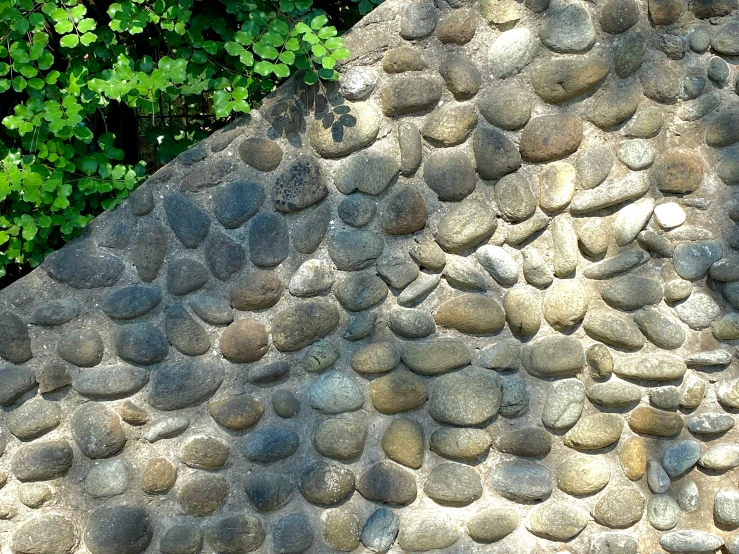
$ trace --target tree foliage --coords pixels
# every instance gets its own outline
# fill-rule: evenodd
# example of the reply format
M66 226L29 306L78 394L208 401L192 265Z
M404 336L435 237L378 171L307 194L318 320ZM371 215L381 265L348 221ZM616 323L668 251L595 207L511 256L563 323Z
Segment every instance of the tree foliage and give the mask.
M50 250L80 233L95 214L119 204L141 181L147 172L143 162L124 163L124 153L107 124L106 113L116 103L135 109L139 114L155 116L164 104L186 106L204 102L220 121L249 111L250 107L292 73L302 70L306 84L337 79L335 63L350 56L335 26L330 25L326 12L309 0L124 0L110 3L88 0L0 0L0 105L3 115L0 139L0 277L12 265L36 267ZM203 129L188 129L176 124L155 127L149 137L160 145L158 162L165 163L205 135ZM356 8L368 11L377 0L360 0Z

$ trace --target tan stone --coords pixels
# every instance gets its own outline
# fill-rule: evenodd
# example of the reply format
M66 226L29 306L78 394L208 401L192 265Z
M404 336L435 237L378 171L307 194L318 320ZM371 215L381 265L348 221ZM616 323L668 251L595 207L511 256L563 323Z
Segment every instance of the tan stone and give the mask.
M631 412L628 421L630 428L635 432L650 435L665 437L671 437L678 434L682 430L683 424L681 416L675 413L662 411L648 406L639 406Z
M566 446L582 450L595 450L603 448L610 445L619 440L623 427L623 420L619 414L600 413L581 418L573 428L565 434L563 442Z
M157 458L149 461L144 471L142 485L143 491L148 494L160 494L165 493L171 489L175 483L177 475L177 470L169 461L163 458Z
M381 446L386 455L392 460L398 463L413 469L419 469L423 464L425 445L423 428L416 422L404 417L400 417L391 421L384 433L381 440Z
M637 481L642 477L646 470L647 458L645 445L643 439L635 436L626 440L621 447L619 454L619 461L626 477L633 481Z

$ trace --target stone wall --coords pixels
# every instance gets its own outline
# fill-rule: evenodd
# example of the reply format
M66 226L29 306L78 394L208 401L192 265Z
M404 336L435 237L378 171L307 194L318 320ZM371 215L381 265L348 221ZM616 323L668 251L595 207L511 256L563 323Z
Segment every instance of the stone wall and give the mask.
M308 89L289 81L246 118L203 141L157 173L114 212L98 218L84 237L49 257L42 267L0 293L0 372L0 553L4 554L272 553L389 552L635 554L739 551L739 446L737 442L739 306L739 210L730 185L739 184L739 21L736 0L609 0L592 3L559 0L387 1L356 26L346 39L354 57L343 66L340 86Z

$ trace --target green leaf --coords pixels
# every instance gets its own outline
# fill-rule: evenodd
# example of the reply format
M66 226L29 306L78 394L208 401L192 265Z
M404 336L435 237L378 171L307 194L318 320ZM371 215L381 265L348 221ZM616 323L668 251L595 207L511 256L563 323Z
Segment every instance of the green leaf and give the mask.
M279 56L279 60L285 64L290 65L294 64L295 62L295 56L294 52L288 51L283 51Z
M310 71L306 71L304 78L304 82L309 85L312 85L318 82L318 75L313 71L308 70Z
M343 39L340 37L333 37L327 39L324 43L325 47L330 50L335 50L339 48L343 47Z
M286 50L294 52L300 49L300 43L298 39L293 37L289 39L285 42L285 46Z
M21 76L17 76L19 77L15 77L12 81L13 89L17 92L22 92L26 87L27 83L26 79Z
M254 64L254 70L261 75L266 77L272 73L275 66L271 63L267 61L260 61Z
M347 59L351 56L350 51L346 48L341 48L334 50L331 55L334 59L338 60L342 60Z
M59 44L63 47L69 48L73 48L77 46L80 42L79 37L75 34L69 34L61 38Z
M319 30L317 34L320 39L324 40L329 39L337 35L337 31L335 27L331 26L327 27L324 27Z
M74 27L72 21L67 20L63 20L58 22L54 27L56 32L60 34L66 34L72 32Z
M227 53L232 56L240 56L245 50L243 46L237 42L226 42L224 46Z
M253 46L254 53L264 59L273 60L278 57L279 53L274 47L264 44L260 41Z
M80 37L80 41L84 46L88 46L97 40L97 35L91 32L87 32Z
M290 76L290 69L285 63L281 63L274 65L273 70L274 74L278 77L282 78L286 78Z
M329 70L333 70L336 64L336 60L330 56L326 56L321 60L322 66L325 69Z
M328 19L326 15L321 14L317 16L312 19L310 25L311 29L315 31L323 27L328 23Z
M327 50L326 49L323 45L319 44L314 44L311 48L312 53L316 56L321 57L326 55L327 54Z

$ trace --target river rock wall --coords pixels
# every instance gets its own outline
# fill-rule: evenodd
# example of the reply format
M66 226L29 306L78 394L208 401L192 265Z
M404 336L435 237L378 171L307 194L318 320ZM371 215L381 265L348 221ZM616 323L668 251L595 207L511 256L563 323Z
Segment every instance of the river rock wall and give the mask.
M739 23L736 0L466 1L387 0L345 37L353 57L342 66L340 84L308 88L290 80L249 116L208 138L156 173L114 212L98 217L84 236L48 257L41 268L0 292L0 553L5 554L129 554L391 552L628 554L739 551L739 446L735 424L739 398L736 346L739 339L739 207L731 187L739 183Z

